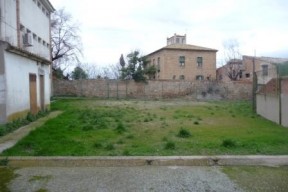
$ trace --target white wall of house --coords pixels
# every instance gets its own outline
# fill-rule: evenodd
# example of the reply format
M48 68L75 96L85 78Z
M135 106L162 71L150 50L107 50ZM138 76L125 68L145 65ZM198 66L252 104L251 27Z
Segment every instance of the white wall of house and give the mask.
M14 0L1 0L0 3L0 10L1 8L0 14L1 12L0 19L0 38L2 41L6 41L15 46L17 45L17 35L16 12L16 1Z
M49 36L49 17L50 17L46 8L39 2L41 4L39 5L32 0L21 0L20 3L20 21L22 25L29 29L40 37L47 42L49 42L50 37ZM31 14L31 10L33 10L33 14ZM46 14L47 12L48 16ZM37 15L37 17L34 16Z
M36 74L37 104L38 108L41 108L40 88L40 75L44 75L44 106L50 104L51 83L50 76L50 65L41 64L42 63L36 61L42 61L49 64L50 58L50 13L55 10L48 0L0 0L0 41L1 39L0 53L0 124L10 119L9 116L17 118L16 117L19 113L30 110L30 91L29 74ZM24 43L24 36L29 36L29 43ZM37 108L33 104L33 111L37 113Z
M50 35L49 28L50 18L49 20L50 15L48 11L43 5L41 1L25 0L21 0L20 2L19 0L20 6L20 24L25 28L21 29L21 33L22 37L25 33L29 32L32 36L32 41L33 46L31 46L25 47L26 50L30 52L41 56L47 59L50 59L50 49L49 51L50 45ZM31 14L31 10L33 10L33 14Z
M257 110L257 114L258 114L274 122L279 123L279 100L278 96L274 95L267 95L257 94L256 99Z
M44 77L44 84L45 105L50 105L50 80L49 76L50 72L50 65L44 65L38 64L37 66L37 61L32 60L12 53L6 52L4 57L5 61L5 71L7 88L6 92L7 98L6 104L7 116L20 111L30 110L29 74L37 74L37 104L40 109L40 93L39 75L40 70Z
M6 87L5 76L6 75L2 74L0 76L0 108L1 112L0 117L0 123L6 121L6 115L5 117L6 109L5 111L6 107Z

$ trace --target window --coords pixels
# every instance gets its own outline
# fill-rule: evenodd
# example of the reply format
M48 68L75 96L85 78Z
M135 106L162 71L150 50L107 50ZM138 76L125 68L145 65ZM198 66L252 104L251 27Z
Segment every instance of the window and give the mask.
M250 73L247 73L245 74L246 78L250 78Z
M20 26L20 30L24 32L25 28L21 23Z
M151 64L155 65L155 59L153 59L153 63Z
M203 80L204 79L203 75L197 75L196 78L196 80Z
M173 75L172 79L175 80L176 79L176 75Z
M160 65L160 57L158 57L157 60L157 64Z
M180 56L179 59L179 63L180 67L181 67L185 66L185 56Z
M202 68L203 64L203 58L201 57L197 57L197 66L198 68Z
M176 38L176 43L180 43L180 39L178 38Z
M264 64L266 65L262 65L262 75L264 76L268 76L268 65Z
M241 69L239 72L239 78L241 79L243 75L243 71Z
M223 79L223 75L219 75L218 80L222 80Z
M179 78L180 80L184 80L185 78L185 76L184 75L180 75Z

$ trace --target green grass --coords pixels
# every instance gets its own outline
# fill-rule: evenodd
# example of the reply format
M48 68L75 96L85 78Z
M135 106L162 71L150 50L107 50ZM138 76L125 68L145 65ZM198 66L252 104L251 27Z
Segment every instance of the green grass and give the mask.
M11 181L11 180L15 178L17 176L14 173L14 169L7 167L1 167L0 165L0 191L3 192L9 192L10 190L8 189L8 185Z
M44 125L33 131L26 137L17 143L14 147L3 152L1 156L16 156L20 155L27 156L95 156L113 155L111 156L129 155L133 156L141 155L216 155L233 154L237 155L260 154L279 155L288 153L288 129L260 117L251 112L251 104L245 101L239 102L211 102L207 103L175 100L161 101L105 100L89 99L62 99L52 103L52 110L63 110L62 114L55 118L47 121Z
M18 119L15 120L7 123L5 124L0 125L0 137L3 136L7 135L7 134L12 132L23 126L27 125L32 122L37 120L38 119L42 117L44 117L49 114L49 110L45 109L47 110L40 111L36 114L34 115L30 113L27 114L26 118Z

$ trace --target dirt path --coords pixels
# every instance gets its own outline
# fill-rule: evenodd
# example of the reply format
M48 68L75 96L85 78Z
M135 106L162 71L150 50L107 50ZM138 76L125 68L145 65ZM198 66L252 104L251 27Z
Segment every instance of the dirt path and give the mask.
M54 118L63 112L61 111L53 111L55 112L51 112L48 116L41 118L36 121L29 124L18 129L13 132L6 135L2 137L0 137L0 153L1 153L5 150L15 145L18 141L24 137L29 134L29 132L44 124L47 120Z

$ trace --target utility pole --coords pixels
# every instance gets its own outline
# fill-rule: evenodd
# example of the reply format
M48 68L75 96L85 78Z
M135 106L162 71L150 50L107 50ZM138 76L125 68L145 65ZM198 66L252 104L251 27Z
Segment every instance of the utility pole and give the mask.
M253 65L253 76L252 91L252 108L253 112L256 112L256 97L257 81L257 75L255 71L255 59L256 51L254 50Z

